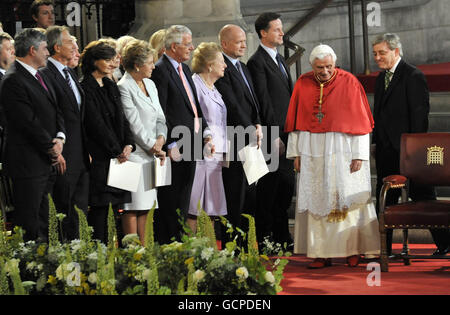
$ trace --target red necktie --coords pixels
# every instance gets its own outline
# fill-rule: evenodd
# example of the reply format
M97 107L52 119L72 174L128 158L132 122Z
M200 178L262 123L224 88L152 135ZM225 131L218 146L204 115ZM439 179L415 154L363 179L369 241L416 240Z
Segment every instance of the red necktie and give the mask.
M38 80L40 84L44 87L44 88L48 93L48 89L43 80L40 74L38 73L40 72L36 72L35 76Z
M197 110L195 103L189 89L188 84L185 78L184 73L182 68L182 64L180 62L178 69L180 77L189 99L195 116L194 123L195 132L198 133L199 129L199 122Z

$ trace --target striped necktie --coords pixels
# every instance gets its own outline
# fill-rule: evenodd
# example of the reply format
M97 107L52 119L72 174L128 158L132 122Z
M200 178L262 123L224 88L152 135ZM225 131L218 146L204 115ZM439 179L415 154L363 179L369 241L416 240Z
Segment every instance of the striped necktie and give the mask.
M385 90L387 90L389 85L391 81L391 79L393 75L393 73L388 70L387 72L386 70L385 77Z
M65 79L67 83L71 90L73 90L72 84L70 78L69 71L67 67L66 66L63 70L65 77Z

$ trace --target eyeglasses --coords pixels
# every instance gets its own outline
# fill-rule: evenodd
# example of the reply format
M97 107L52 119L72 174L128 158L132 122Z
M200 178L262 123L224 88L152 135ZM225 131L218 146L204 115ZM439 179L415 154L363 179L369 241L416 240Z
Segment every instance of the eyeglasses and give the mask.
M181 45L187 48L195 47L194 46L192 42L191 42L186 44L184 43L177 43L177 45Z

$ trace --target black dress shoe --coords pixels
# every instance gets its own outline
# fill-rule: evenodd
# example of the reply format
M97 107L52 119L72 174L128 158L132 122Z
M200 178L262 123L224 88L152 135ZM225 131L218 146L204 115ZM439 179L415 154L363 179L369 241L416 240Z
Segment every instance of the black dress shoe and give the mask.
M445 256L448 252L449 254L450 248L450 246L444 249L438 249L431 255L436 256Z

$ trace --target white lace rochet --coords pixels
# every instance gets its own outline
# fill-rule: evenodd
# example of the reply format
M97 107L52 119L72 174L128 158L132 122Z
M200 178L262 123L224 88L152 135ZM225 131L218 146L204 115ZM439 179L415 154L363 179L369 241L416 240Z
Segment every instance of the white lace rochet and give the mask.
M301 168L297 184L297 202L296 211L300 213L307 211L316 216L327 216L332 212L346 212L371 202L371 184L369 156L370 149L369 134L358 136L334 132L322 133L313 133L301 131L289 133L287 152L287 158L293 158L301 155ZM358 172L350 173L350 164L353 159L363 159L362 167Z

